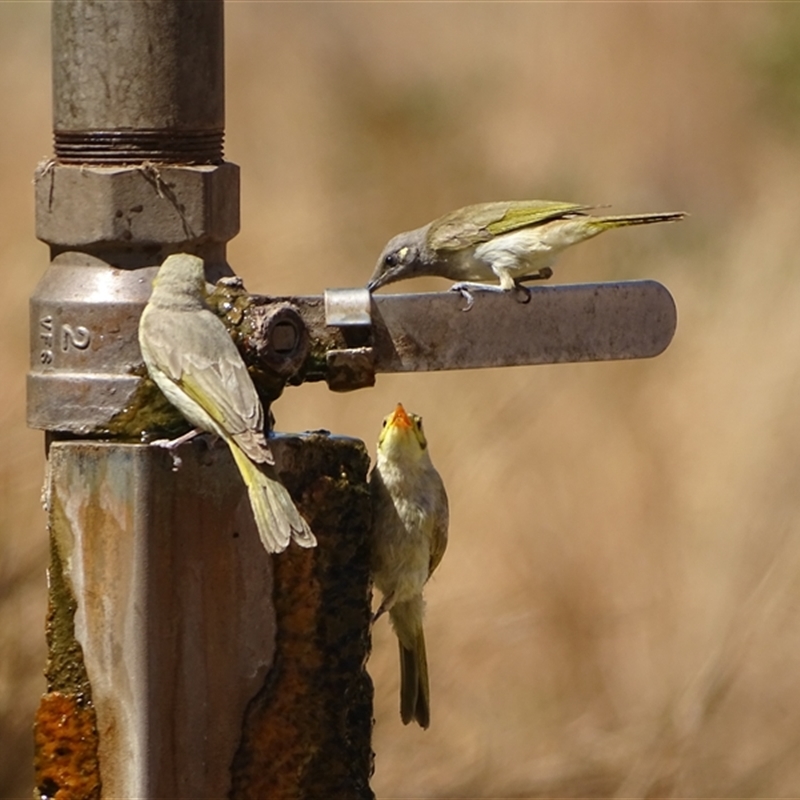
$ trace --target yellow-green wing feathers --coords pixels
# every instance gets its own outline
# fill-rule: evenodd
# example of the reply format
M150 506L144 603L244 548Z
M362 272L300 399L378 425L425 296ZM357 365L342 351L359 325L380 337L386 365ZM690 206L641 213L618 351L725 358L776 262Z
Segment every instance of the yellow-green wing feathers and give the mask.
M302 547L314 547L316 539L278 478L264 431L264 411L245 364L222 322L202 304L202 262L190 256L168 258L158 273L152 296L142 314L139 327L139 342L149 373L171 403L194 425L221 436L229 447L246 486L259 534L267 552L282 552L293 538Z
M449 512L448 501L443 482L437 472L434 473L439 485L437 493L437 508L433 516L433 527L430 546L429 577L432 574L441 561L445 552L448 540Z
M204 409L223 431L239 445L250 458L259 463L273 462L263 433L264 421L263 408L239 353L221 321L208 310L178 315L156 309L147 309L144 321L147 346L152 360L168 378ZM190 353L175 344L183 341L193 342Z
M501 234L514 230L539 224L568 215L585 213L589 206L559 201L533 200L531 201L507 201L478 204L462 208L445 215L431 224L428 234L428 245L436 251L445 250L458 250L475 245Z
M565 202L551 201L528 201L520 203L509 203L510 207L500 219L487 224L487 228L493 236L499 235L514 230L539 224L568 215L581 214L588 210L588 206Z
M273 463L263 431L263 409L243 363L236 364L223 360L214 364L188 364L179 383L189 396L201 405L207 412L252 460L258 463Z

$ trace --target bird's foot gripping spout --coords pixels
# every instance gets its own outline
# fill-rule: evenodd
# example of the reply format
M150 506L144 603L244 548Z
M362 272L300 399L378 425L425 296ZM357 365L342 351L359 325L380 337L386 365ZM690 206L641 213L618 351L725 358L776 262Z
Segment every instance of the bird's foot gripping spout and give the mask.
M519 303L526 304L530 302L531 298L531 292L529 288L519 283L514 286L512 292L514 297Z
M474 304L474 299L473 292L479 291L483 292L510 293L514 295L518 302L527 303L530 301L530 291L523 285L516 283L510 290L502 287L489 284L470 282L459 282L454 284L450 287L450 291L459 292L468 304L460 310L465 312L470 311Z
M193 439L199 435L205 433L201 428L195 428L174 439L160 439L150 442L150 446L159 447L168 450L172 459L172 471L177 472L182 464L182 460L175 450L181 445Z
M460 310L465 312L470 311L474 304L474 299L473 292L478 291L503 292L505 290L498 286L472 282L459 282L454 284L450 287L449 291L458 292L467 301L467 305Z

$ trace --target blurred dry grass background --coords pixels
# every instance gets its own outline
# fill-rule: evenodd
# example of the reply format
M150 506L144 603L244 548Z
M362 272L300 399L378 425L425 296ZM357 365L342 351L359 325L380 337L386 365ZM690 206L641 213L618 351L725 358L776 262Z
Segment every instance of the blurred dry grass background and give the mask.
M612 233L563 257L555 277L561 281L654 277L668 285L677 300L680 324L673 346L655 361L381 378L376 389L339 397L316 385L288 391L274 409L281 430L326 428L374 442L381 418L398 399L425 417L433 457L448 484L452 507L451 548L427 591L434 720L428 733L399 724L396 649L387 625L377 626L370 669L376 684L375 789L379 797L791 797L800 795L800 387L800 6L793 4L296 4L229 2L227 12L228 158L242 166L242 234L230 245L230 260L252 291L317 293L327 286L361 285L388 237L468 202L533 196L613 205L616 212L686 209L693 216L682 224ZM31 177L36 161L50 153L49 8L45 2L0 3L0 86L5 99L0 147L0 245L6 300L0 328L0 520L0 797L29 797L30 725L42 683L46 540L38 498L42 467L42 434L24 429L27 300L47 262L46 248L34 241Z

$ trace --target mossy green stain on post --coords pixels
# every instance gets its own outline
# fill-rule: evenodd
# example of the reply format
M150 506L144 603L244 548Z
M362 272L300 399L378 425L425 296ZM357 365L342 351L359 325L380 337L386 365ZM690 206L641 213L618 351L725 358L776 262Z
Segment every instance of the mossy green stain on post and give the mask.
M46 636L48 647L48 659L45 671L48 691L56 691L77 696L87 703L91 703L91 687L83 659L83 651L75 636L74 621L77 604L69 581L65 574L64 561L68 556L60 545L58 529L66 529L69 524L58 496L54 495L50 498L51 507L50 540L50 563L48 571L49 591Z
M189 430L190 426L183 417L168 401L145 371L131 402L109 422L105 433L123 441L140 442L143 432L162 436L176 437Z

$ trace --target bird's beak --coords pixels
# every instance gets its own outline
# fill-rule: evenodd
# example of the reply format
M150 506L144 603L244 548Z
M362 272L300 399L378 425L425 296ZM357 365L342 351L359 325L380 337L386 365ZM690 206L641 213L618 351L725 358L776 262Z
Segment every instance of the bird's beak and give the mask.
M392 415L389 424L394 427L411 428L412 426L412 422L401 403L398 403L395 410Z
M403 273L403 268L399 265L388 268L381 262L379 262L367 286L368 291L372 292L385 285L400 280L399 276Z
M372 292L379 288L389 281L390 275L389 273L383 273L374 275L367 284L367 288L369 292Z

